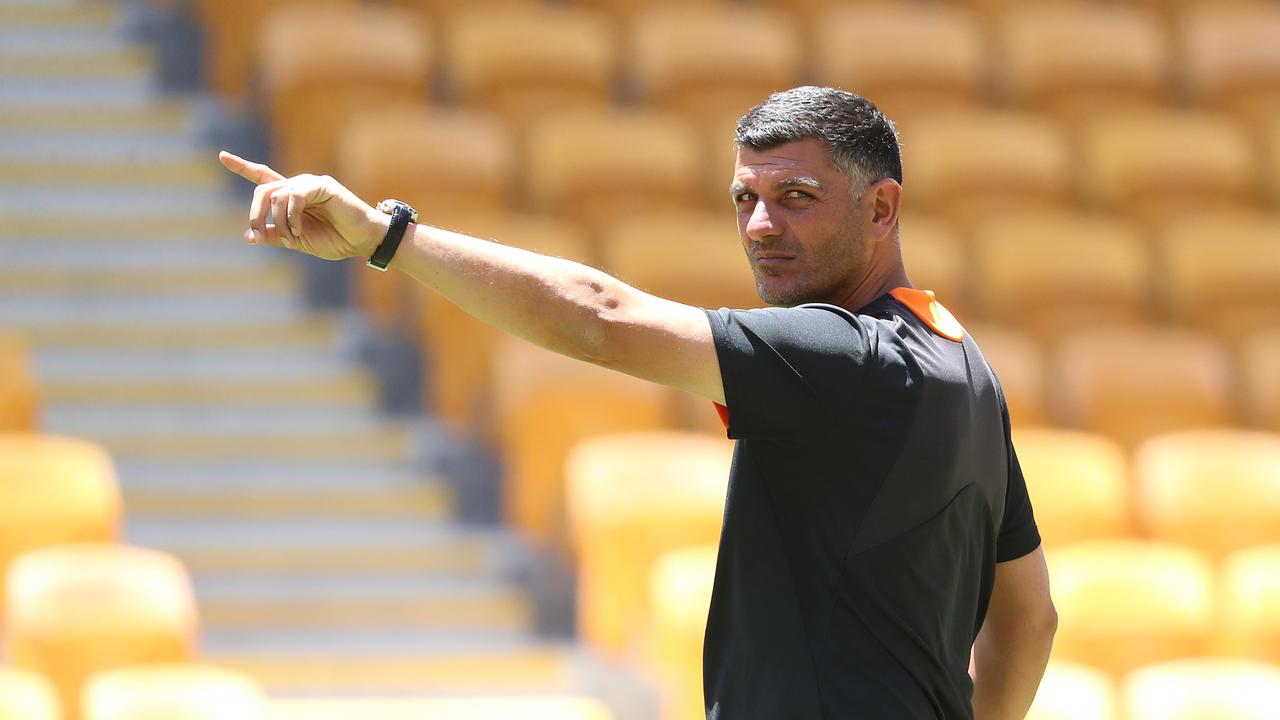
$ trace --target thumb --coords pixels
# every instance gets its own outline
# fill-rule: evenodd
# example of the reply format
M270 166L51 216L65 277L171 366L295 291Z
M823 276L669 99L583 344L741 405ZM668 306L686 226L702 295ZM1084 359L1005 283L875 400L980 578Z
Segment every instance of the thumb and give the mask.
M255 244L288 249L294 249L292 244L285 239L274 225L267 225L261 239L255 239L252 230L246 230L243 234L243 239L246 244Z

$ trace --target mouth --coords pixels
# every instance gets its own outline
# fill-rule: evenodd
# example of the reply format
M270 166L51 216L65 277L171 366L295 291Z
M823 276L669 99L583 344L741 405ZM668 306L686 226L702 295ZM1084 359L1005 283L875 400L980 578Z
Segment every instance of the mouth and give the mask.
M794 256L776 255L760 255L755 258L756 265L763 268L771 268L781 266L794 259Z

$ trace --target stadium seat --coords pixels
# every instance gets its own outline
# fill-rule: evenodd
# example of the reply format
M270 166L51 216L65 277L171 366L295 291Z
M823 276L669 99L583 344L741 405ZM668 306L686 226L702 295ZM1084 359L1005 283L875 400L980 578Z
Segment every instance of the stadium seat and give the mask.
M701 4L718 4L723 7L724 3L720 0L572 0L576 4L606 13L619 25L625 27L636 15L656 6L681 6Z
M391 6L363 4L355 6L301 4L281 7L264 19L259 41L264 91L268 104L274 165L281 173L336 173L336 144L346 123L357 114L372 107L420 106L427 98L431 53L425 29L415 13Z
M1275 40L1280 34L1280 10L1274 3L1214 2L1199 2L1181 16L1181 33L1185 56L1183 61L1188 89L1196 104L1233 113L1242 118L1255 119L1280 110L1280 49Z
M1072 329L1110 324L1140 323L1151 319L1151 262L1146 241L1137 227L1111 217L1068 213L1067 212L1032 212L995 214L974 225L974 271L986 319L998 323L1006 323L1048 338Z
M0 434L0 570L21 553L63 543L109 541L117 539L123 514L122 502L113 463L105 449L91 442L46 435ZM0 574L0 598L5 590L4 578Z
M1072 426L1112 437L1128 447L1154 435L1181 430L1230 426L1235 422L1233 365L1224 347L1208 336L1159 327L1134 327L1076 331L1065 336L1058 345L1056 380L1052 386L1063 421Z
M488 433L492 415L491 377L495 347L503 335L501 331L475 318L434 291L419 287L415 291L422 295L421 332L423 356L427 359L424 405L458 427L473 427ZM487 216L459 222L458 228L467 233L523 249L582 262L590 262L593 254L586 237L574 226L537 217L508 215L503 217Z
M717 560L717 545L707 545L677 550L663 554L654 564L649 585L653 618L652 652L663 687L663 720L703 720L706 716L703 698L702 649Z
M1249 209L1258 202L1260 181L1255 149L1246 132L1228 117L1189 112L1152 110L1100 112L1082 122L1079 167L1082 194L1093 207L1147 221L1161 220L1173 212L1219 209Z
M195 653L196 613L190 580L180 562L165 553L134 547L106 544L65 545L33 551L18 557L8 566L5 617L7 655L12 665L46 674L55 684L67 720L82 719L80 702L83 682L93 673L103 669L140 664L190 661Z
M565 112L533 121L527 135L526 179L533 208L599 230L604 223L630 214L648 214L654 218L665 212L693 209L701 205L704 165L702 146L692 123L671 115L632 110Z
M1268 199L1273 209L1280 209L1280 110L1268 115L1262 122L1262 155L1264 188Z
M1070 203L1070 150L1065 136L1047 119L1003 112L975 110L937 113L918 117L900 126L906 185L905 202L916 208L959 221L970 221L1015 207L1030 209L1059 207Z
M29 345L21 336L0 334L0 432L33 432L38 428L40 401Z
M60 720L61 714L55 689L50 681L43 675L15 668L0 666L0 720Z
M448 697L425 699L393 698L316 698L275 700L271 702L265 720L350 720L355 717L382 720L504 720L517 717L523 720L612 720L613 716L600 701L582 697L517 697Z
M486 0L482 3L464 3L457 0L388 0L393 4L420 12L434 27L441 28L447 26L448 21L454 18L460 13L465 12L481 4L488 8L517 9L541 4L544 0Z
M686 5L659 5L644 9L631 20L629 64L639 97L647 104L709 122L732 110L741 114L764 100L770 93L794 86L802 59L801 43L796 28L785 15L764 9L740 5L692 4Z
M1114 681L1104 673L1096 669L1074 663L1052 662L1047 667L1034 701L1024 720L1117 720L1117 694Z
M1273 720L1280 705L1280 667L1268 664L1223 658L1189 658L1156 664L1139 669L1126 678L1122 687L1123 707L1129 720Z
M979 21L968 9L937 3L856 3L837 6L813 16L815 78L822 84L843 87L866 96L893 121L903 121L922 113L975 105L983 101L989 57Z
M1213 581L1210 561L1204 556L1184 547L1136 540L1115 540L1078 543L1047 552L1053 597L1060 618L1052 652L1053 659L1090 665L1118 677L1144 665L1174 658L1198 656L1208 651L1214 627Z
M1039 347L1030 336L1004 326L967 324L966 328L973 336L1000 382L1009 412L1012 426L1015 430L1050 424L1045 382L1046 361Z
M999 20L997 36L1003 92L1015 106L1073 121L1096 113L1099 107L1111 108L1160 104L1168 98L1170 86L1171 49L1158 19L1143 8L1122 4L1078 3L1025 3L1011 7Z
M1217 558L1253 544L1280 542L1280 435L1246 430L1210 430L1177 433L1153 438L1139 446L1134 456L1135 506L1143 531L1154 539L1191 546Z
M1273 432L1280 432L1280 327L1254 333L1242 345L1242 369L1246 402L1251 420L1260 426Z
M602 237L601 256L603 269L635 287L660 297L704 308L750 308L764 305L756 294L753 276L732 215L726 210L719 213L673 213L657 218L632 216L607 226Z
M665 552L687 546L718 542L734 443L702 434L669 433L632 433L600 436L574 446L566 464L567 500L578 565L578 631L594 648L618 658L652 631L649 584L655 560Z
M1253 546L1231 554L1222 562L1221 611L1220 616L1223 620L1220 650L1226 654L1280 664L1280 544Z
M612 26L603 15L582 7L521 3L515 6L475 4L456 14L450 22L444 44L449 71L460 105L499 113L515 127L544 112L579 107L604 107L613 99L619 50Z
M669 397L672 392L660 386L553 353L520 340L504 337L497 345L494 355L495 426L505 469L504 503L507 520L529 540L558 548L567 548L564 494L565 461L571 448L582 440L610 433L667 429L671 423Z
M914 287L932 290L943 305L963 323L970 317L971 304L969 291L967 250L951 225L938 219L908 214L900 219L900 243L903 260Z
M1132 534L1131 501L1129 474L1124 449L1109 438L1075 431L1045 428L1029 428L1014 431L1013 440L1025 479L1044 546L1050 550L1087 540L1122 539Z
M117 668L96 673L87 680L83 696L85 720L265 720L266 699L263 692L252 679L239 673L211 666L193 664L157 664Z

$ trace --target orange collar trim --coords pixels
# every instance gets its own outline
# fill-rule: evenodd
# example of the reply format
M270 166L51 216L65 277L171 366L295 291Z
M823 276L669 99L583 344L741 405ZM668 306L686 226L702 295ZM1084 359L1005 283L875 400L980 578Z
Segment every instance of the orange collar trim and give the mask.
M936 301L933 291L902 287L891 290L891 295L908 308L927 325L940 335L953 341L960 342L964 339L965 332L962 326L948 310Z

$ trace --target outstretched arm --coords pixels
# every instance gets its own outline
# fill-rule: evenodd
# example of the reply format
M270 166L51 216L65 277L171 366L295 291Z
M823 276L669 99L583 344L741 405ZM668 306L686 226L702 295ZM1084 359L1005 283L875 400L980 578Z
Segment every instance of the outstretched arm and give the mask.
M390 266L404 272L489 324L559 353L724 403L724 392L709 322L700 309L649 295L595 269L566 260L544 256L417 223L410 226ZM267 167L224 152L219 158L227 168L256 184L245 241L284 247L331 260L369 256L384 237L391 218L368 205L331 177L308 175L285 178ZM267 223L268 212L276 222Z
M1049 594L1049 578L1042 547L1020 558L997 564L994 587L987 615L976 641L974 651L975 687L973 700L975 720L1023 720L1033 701L1047 664L1057 624L1057 615Z

